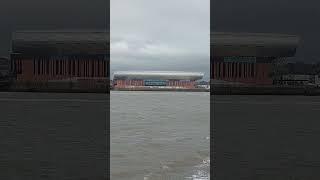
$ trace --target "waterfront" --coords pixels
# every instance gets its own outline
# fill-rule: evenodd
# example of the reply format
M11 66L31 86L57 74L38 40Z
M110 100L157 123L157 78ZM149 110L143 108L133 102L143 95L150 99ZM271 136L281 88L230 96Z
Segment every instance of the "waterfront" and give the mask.
M111 94L111 179L119 180L164 179L208 179L209 165L209 158L210 114L209 103L210 97L209 93L203 92L125 92L113 91Z
M1 92L0 95L0 156L0 179L102 179L106 176L107 162L107 141L106 132L108 101L108 96L104 94L74 93L41 93L9 92Z
M319 120L320 100L320 96L280 96L230 95L224 96L216 95L211 97L213 104L212 108L215 132L214 135L214 144L215 158L214 165L217 179L259 179L263 180L272 179L318 179L320 174L319 169L320 155L319 157L320 146L317 145L320 138L320 125Z
M111 171L112 179L159 179L163 178L172 179L187 179L198 174L206 176L209 169L209 93L199 92L129 92L111 91ZM64 168L69 169L68 176L75 177L92 177L89 172L104 173L106 158L103 153L108 150L98 150L93 139L87 137L103 137L107 116L107 94L69 93L27 93L1 92L0 97L0 131L2 140L0 142L0 170L8 175L38 173L39 168L50 169L48 177L61 180ZM316 168L320 161L318 154L320 150L316 145L320 136L318 114L320 107L320 96L244 96L234 95L222 96L212 96L215 128L220 132L215 134L217 140L216 153L221 155L216 157L217 163L221 169L229 169L224 175L235 175L244 177L250 175L273 177L277 175L283 179L289 174L301 173L296 177L317 173ZM49 147L42 150L44 143ZM96 166L98 159L102 166ZM107 139L101 139L96 142L100 142Z
M108 121L108 99L106 94L71 93L46 93L0 92L1 115L0 124L1 139L0 160L0 170L7 173L1 178L16 177L31 177L46 176L54 179L77 178L99 179L106 171L107 160L106 147L97 145L106 143L105 128ZM191 92L114 92L110 93L112 98L111 115L111 170L112 179L139 179L148 178L152 179L167 178L189 179L193 177L196 178L201 176L206 177L209 170L209 93Z

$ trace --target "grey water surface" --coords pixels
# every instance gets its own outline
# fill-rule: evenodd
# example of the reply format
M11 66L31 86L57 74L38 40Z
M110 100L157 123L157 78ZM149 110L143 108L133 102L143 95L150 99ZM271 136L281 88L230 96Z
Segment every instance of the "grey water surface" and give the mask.
M111 94L111 110L111 180L118 180L177 179L209 179L210 133L210 94L206 92L125 92L113 91Z

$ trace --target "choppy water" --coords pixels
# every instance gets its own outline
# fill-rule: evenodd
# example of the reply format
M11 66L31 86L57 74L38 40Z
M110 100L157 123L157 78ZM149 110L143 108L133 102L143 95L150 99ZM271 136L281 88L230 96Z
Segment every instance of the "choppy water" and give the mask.
M105 152L107 152L106 146L100 146L106 142L105 133L106 124L108 120L107 109L108 100L106 94L73 94L51 93L0 93L0 130L1 135L0 148L0 179L9 179L13 177L17 179L41 179L45 176L50 179L99 179L106 173L107 159ZM209 93L161 92L111 92L111 180L160 179L208 179L209 165Z
M103 94L71 93L28 93L6 92L0 92L0 179L30 179L34 180L43 179L105 179L108 161L107 156L108 149L107 148L106 126L108 118L108 100L107 95Z
M178 179L185 179L202 180L209 179L209 159L210 109L209 105L210 101L210 97L209 93L197 92L111 92L111 179L115 180L119 180Z

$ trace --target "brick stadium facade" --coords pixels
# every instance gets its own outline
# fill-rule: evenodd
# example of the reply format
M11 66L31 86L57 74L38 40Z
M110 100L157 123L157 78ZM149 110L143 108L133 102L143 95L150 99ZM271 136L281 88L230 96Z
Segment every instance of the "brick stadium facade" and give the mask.
M13 37L11 61L11 68L15 75L17 84L29 83L72 82L82 83L84 88L93 88L98 82L109 86L109 71L108 44L107 33L103 32L16 32Z
M106 79L108 71L107 71L109 64L104 60L104 56L55 56L41 56L31 57L16 55L13 56L15 70L16 74L16 80L20 82L27 81L41 81L60 80L95 79Z
M272 76L273 70L273 63L282 58L291 57L295 55L297 45L299 40L298 37L290 35L246 33L227 33L215 32L211 34L211 59L210 64L211 72L210 76L212 81L216 80L225 82L226 83L237 83L250 85L270 85L274 82Z
M182 88L191 89L195 88L195 81L193 80L182 81L180 80L167 80L165 84L160 86L174 87L178 87ZM148 86L145 82L145 80L116 80L115 85L116 88L136 87L139 87Z
M150 87L156 88L187 89L192 89L196 88L195 85L196 81L203 78L203 73L195 72L168 71L120 71L114 73L114 88L122 88L126 89L127 88L131 89L148 88L152 88Z
M224 80L230 82L237 82L247 84L272 84L271 71L272 73L272 64L273 58L267 57L268 58L245 57L248 60L244 62L240 60L244 57L235 57L233 62L228 62L228 57L214 57L214 60L211 64L212 71L211 78L216 79ZM255 60L250 62L250 59L254 59Z

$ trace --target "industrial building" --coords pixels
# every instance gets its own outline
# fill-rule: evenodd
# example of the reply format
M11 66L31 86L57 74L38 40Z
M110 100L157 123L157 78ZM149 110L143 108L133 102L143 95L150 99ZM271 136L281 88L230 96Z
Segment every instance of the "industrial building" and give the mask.
M8 76L9 74L9 70L10 66L9 59L5 57L0 57L0 78L3 77Z
M307 85L311 86L315 86L319 87L320 85L320 80L318 75L299 74L286 74L276 77L274 80L274 84L284 86L307 86Z
M162 88L183 89L192 89L196 87L195 82L203 78L204 74L199 72L192 72L172 71L119 71L114 73L113 81L115 88L129 88L133 89L146 88Z
M0 89L8 87L10 83L10 78L9 69L10 65L9 60L7 57L0 57Z
M15 32L13 35L11 61L11 70L15 75L16 83L52 82L81 81L81 83L86 82L93 84L97 81L104 81L109 86L109 67L108 48L109 44L108 33L102 31L100 32L87 32L79 31L75 32L47 31L24 31L22 32Z
M212 83L217 82L223 82L226 84L234 83L239 84L270 85L273 83L272 74L272 64L278 62L285 58L294 56L299 42L299 37L292 35L275 34L255 33L236 33L214 32L211 35L211 59L210 63L211 67L211 75L210 73Z

